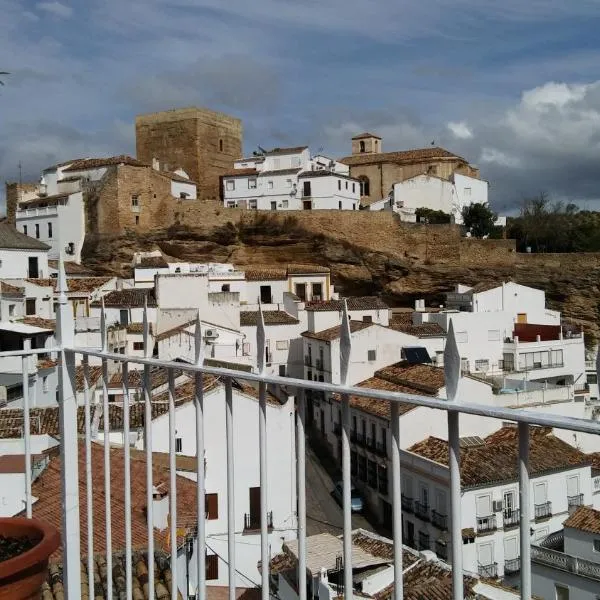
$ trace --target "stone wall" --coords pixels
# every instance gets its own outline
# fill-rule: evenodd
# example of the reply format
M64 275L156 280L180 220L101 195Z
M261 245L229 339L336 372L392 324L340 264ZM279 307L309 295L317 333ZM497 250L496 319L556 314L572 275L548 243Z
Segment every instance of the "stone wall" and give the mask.
M198 197L204 199L218 199L220 194L220 176L232 169L234 160L242 157L242 121L225 114L205 109L187 108L136 116L136 143L137 159L152 165L152 159L158 159L163 170L174 170L180 167L186 171L192 180L198 183Z

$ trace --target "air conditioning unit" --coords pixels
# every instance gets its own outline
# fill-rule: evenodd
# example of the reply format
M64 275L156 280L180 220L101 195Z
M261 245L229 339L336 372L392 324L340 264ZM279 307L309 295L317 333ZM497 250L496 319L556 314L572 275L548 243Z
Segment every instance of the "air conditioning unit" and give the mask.
M217 330L211 329L207 329L204 333L204 338L207 339L215 339L219 337L219 333Z
M496 500L494 501L493 502L493 512L501 512L503 509L503 505L502 500Z

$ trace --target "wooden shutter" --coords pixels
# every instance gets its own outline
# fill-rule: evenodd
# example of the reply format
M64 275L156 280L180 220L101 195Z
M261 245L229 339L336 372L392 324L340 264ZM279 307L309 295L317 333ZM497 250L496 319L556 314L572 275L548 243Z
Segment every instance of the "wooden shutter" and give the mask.
M206 494L205 497L205 508L207 516L207 519L212 520L218 519L218 494L214 493Z
M206 580L215 580L219 578L218 571L218 557L216 554L210 555L206 554Z

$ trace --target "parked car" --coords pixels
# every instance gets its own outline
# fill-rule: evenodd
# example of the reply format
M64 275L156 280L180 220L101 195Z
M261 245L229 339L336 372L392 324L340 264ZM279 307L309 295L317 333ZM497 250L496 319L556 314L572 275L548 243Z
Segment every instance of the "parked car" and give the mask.
M351 511L357 513L362 512L364 507L364 503L362 495L358 489L353 485L351 485ZM343 481L338 481L335 485L333 492L333 496L340 506L343 506Z

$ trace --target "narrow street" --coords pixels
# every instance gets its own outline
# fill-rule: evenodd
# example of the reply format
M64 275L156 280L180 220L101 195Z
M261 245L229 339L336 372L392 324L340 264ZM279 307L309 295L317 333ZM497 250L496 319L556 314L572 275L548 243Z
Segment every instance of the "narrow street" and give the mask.
M332 495L334 487L334 482L327 471L320 462L310 445L307 442L306 473L307 517L307 536L325 532L329 532L335 535L341 534L343 530L343 511ZM352 514L352 528L362 528L373 532L374 528L362 514Z

